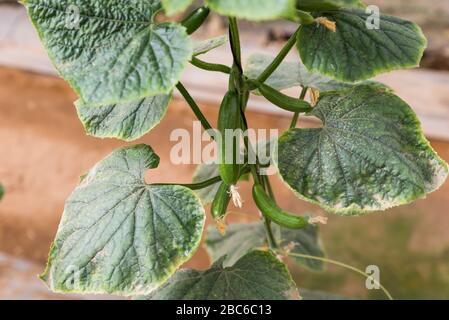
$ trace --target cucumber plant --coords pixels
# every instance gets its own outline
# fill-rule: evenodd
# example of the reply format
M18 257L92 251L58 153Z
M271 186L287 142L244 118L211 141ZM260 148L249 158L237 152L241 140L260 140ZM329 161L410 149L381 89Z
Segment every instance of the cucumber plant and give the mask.
M179 80L188 63L206 71L229 74L229 87L220 110L219 131L249 129L246 108L250 94L260 94L274 104L292 113L291 127L279 136L277 151L272 154L280 176L294 195L337 215L354 216L407 204L439 188L447 178L448 166L430 146L412 109L387 86L368 79L383 72L418 66L426 45L426 39L417 25L393 16L380 15L378 28L368 28L366 22L371 17L361 0L204 0L204 4L179 22L163 22L163 10L169 16L181 13L191 6L193 0L22 0L57 71L72 87L79 97L75 105L87 133L96 137L133 141L145 135L164 118L174 90L178 90L206 130L213 129L194 99ZM192 184L164 184L147 182L144 178L145 172L158 166L160 159L149 145L134 145L122 147L97 163L82 179L67 201L59 228L50 252L47 267L41 278L56 292L103 293L161 299L298 299L300 294L280 256L291 256L297 264L315 270L323 270L324 253L315 224L320 219L288 213L277 205L268 175L261 174L263 167L260 161L250 162L248 155L254 151L250 139L245 138L243 151L222 141L219 150L222 159L231 147L232 160L215 165L203 165L198 168ZM237 205L241 204L235 186L249 174L253 182L253 197L262 214L260 222L229 226L224 236L211 227L206 234L206 246L214 262L210 270L176 270L194 254L202 238L206 215L204 207L212 201L212 218L223 220L232 198ZM259 22L280 19L296 24L297 29L276 57L251 55L245 65L242 60L238 18ZM211 11L226 17L229 23L229 36L194 42L190 36L202 25ZM212 63L199 59L200 55L227 42L233 57L232 65ZM322 128L304 129L296 128L299 116L316 118L322 121ZM302 87L299 98L287 96L280 91L293 87ZM296 62L283 61L295 46L300 56ZM313 93L312 103L305 101L308 91ZM244 160L242 164L235 161L242 152ZM76 24L68 24L74 11Z

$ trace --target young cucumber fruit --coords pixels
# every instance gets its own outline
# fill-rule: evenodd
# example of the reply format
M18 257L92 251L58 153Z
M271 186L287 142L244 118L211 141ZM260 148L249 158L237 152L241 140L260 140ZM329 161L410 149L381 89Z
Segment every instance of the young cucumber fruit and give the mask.
M305 227L308 225L308 221L306 218L294 215L287 212L278 207L274 201L266 194L262 186L256 183L253 188L253 197L256 204L259 209L265 217L279 225L291 229L300 229Z
M231 195L229 190L229 186L225 183L222 183L219 188L216 194L212 203L211 210L211 214L215 221L223 220L226 214L227 209L229 205L231 199Z
M204 22L208 16L210 12L209 8L203 6L195 10L184 19L181 23L184 27L186 27L187 34L193 34Z
M308 112L312 111L311 105L306 101L288 96L265 84L260 84L258 89L263 96L269 101L279 107L285 110L293 112Z
M219 148L219 172L223 182L230 186L236 184L240 177L240 172L241 166L238 161L240 155L239 144L240 146L239 135L236 130L241 129L242 121L239 100L239 96L237 92L231 90L226 94L220 107L218 123L218 129L221 136Z

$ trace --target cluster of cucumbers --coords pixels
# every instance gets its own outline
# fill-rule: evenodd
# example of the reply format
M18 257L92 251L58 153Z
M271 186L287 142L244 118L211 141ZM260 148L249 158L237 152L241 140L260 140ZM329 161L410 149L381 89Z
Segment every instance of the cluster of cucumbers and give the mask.
M235 135L233 141L227 141L226 136L226 131L243 130L243 124L241 96L231 84L230 89L226 94L221 104L219 113L218 126L218 130L221 135L221 140L219 144L219 171L222 181L212 203L211 214L215 221L223 221L232 197L231 188L236 185L241 177L244 173L244 165L240 164L238 160L240 155L239 144L236 140L239 136ZM274 200L267 194L264 187L257 181L253 188L253 197L257 206L266 219L286 228L297 229L303 228L309 224L306 218L291 214L278 207ZM281 108L288 111L295 112L308 112L312 110L310 104L302 100L293 98L283 94L267 85L260 83L255 83L255 86L266 99ZM186 28L188 34L195 32L204 22L210 13L208 7L201 7L193 12L183 20L183 24ZM228 158L232 147L232 159Z

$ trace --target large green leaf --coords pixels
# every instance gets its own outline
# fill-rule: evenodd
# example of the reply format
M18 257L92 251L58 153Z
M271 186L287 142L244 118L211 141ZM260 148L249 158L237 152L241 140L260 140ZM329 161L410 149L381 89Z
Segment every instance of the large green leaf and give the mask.
M79 101L75 104L78 112L78 115L84 126L87 133L93 136L103 138L116 138L128 141L132 141L138 139L147 133L159 123L165 115L172 95L157 95L159 96L149 97L135 102L127 103L121 103L113 105L103 106L91 106Z
M223 267L223 259L218 260L209 270L201 271L186 269L176 272L170 280L149 296L149 299L156 300L295 300L299 299L298 291L285 265L280 262L272 253L261 251L253 251L244 256L231 267Z
M194 44L193 55L196 56L204 54L223 45L228 41L228 37L226 36L218 36L220 37L215 37L210 39L199 41L194 42Z
M262 248L267 245L264 224L261 222L247 224L232 224L227 227L225 236L221 234L213 227L209 227L207 232L206 241L206 249L214 262L225 255L224 266L230 266L237 262L242 256L255 249ZM324 257L325 255L319 233L318 227L310 225L305 228L300 230L294 230L273 226L274 233L278 243L282 247L290 247L291 253L312 255L318 257ZM312 270L319 271L323 270L324 265L321 261L292 257L295 262Z
M296 8L295 7L295 0L205 0L206 4L212 9L222 15L229 16L256 21L271 20L282 18L289 18L294 17Z
M185 10L192 4L193 0L161 0L162 4L167 15L171 16L177 13L181 12Z
M1 201L4 196L5 192L4 188L2 184L0 184L0 199Z
M28 13L37 29L42 41L60 74L67 80L86 103L92 106L106 105L134 101L151 96L170 93L178 81L183 70L192 56L192 43L183 26L172 23L154 24L153 16L162 8L159 0L138 0L134 1L104 0L24 0Z
M403 101L385 88L363 85L337 92L325 93L311 113L323 121L323 128L289 130L280 137L277 164L282 178L301 198L317 204L332 212L344 215L361 214L368 211L383 210L396 206L409 203L439 188L445 180L448 174L447 164L439 158L423 135L419 122L411 108Z
M242 256L255 249L260 249L267 246L266 239L266 234L262 223L256 222L257 223L239 224L231 224L227 226L225 235L221 234L216 228L212 226L208 227L206 237L205 244L212 261L216 261L223 257L223 264L226 266L231 266L237 262Z
M341 8L361 8L366 7L361 0L297 0L297 5L298 9L308 11L334 10Z
M309 72L305 66L300 62L293 62L287 61L281 63L274 73L267 79L266 84L278 90L282 90L298 86L318 89L320 91L329 91L338 89L351 87L351 84L340 81L334 80L318 73ZM250 79L257 79L258 77L274 59L274 57L262 54L253 54L248 58L245 73Z
M368 29L366 25L369 15L363 10L354 9L350 10L345 10L321 12L315 14L336 22L336 33L321 25L311 24L302 27L298 35L298 48L302 61L309 70L321 73L342 81L353 82L368 79L380 73L397 69L419 66L427 42L420 28L412 23L392 16L382 15L380 22L380 29Z
M160 185L147 185L144 178L145 170L157 167L159 158L148 145L138 145L118 149L91 169L66 202L62 219L54 242L50 251L47 268L42 277L51 289L58 292L103 293L126 295L147 294L167 280L181 264L188 260L199 245L204 224L205 214L199 200L190 190L182 186Z

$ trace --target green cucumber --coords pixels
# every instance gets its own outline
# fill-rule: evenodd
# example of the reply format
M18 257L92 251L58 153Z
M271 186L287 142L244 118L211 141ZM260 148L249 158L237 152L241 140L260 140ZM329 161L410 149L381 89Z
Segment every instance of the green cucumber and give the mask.
M305 227L309 224L307 219L303 217L297 216L287 212L277 206L275 202L268 196L262 186L256 183L253 188L253 197L256 204L259 209L265 217L277 224L284 227L291 229L300 229Z
M309 112L313 110L313 109L309 103L303 100L296 98L291 97L284 94L269 86L264 84L260 84L258 88L261 94L269 101L279 107L285 110L293 112Z
M186 17L181 23L184 27L186 27L187 34L193 34L204 22L207 18L210 12L210 9L204 6L195 10Z
M212 203L211 210L211 214L214 220L219 221L223 220L226 214L227 209L229 205L231 198L229 187L226 183L222 183L219 188L216 194Z
M226 141L226 132L236 133L236 130L241 130L242 122L238 92L230 90L225 96L221 105L219 114L218 125L218 129L221 135L221 141L219 144L219 172L222 179L229 186L234 185L239 181L241 166L237 161L240 156L240 152L239 148L240 142L236 136L230 141ZM231 157L231 152L232 154L232 160Z

